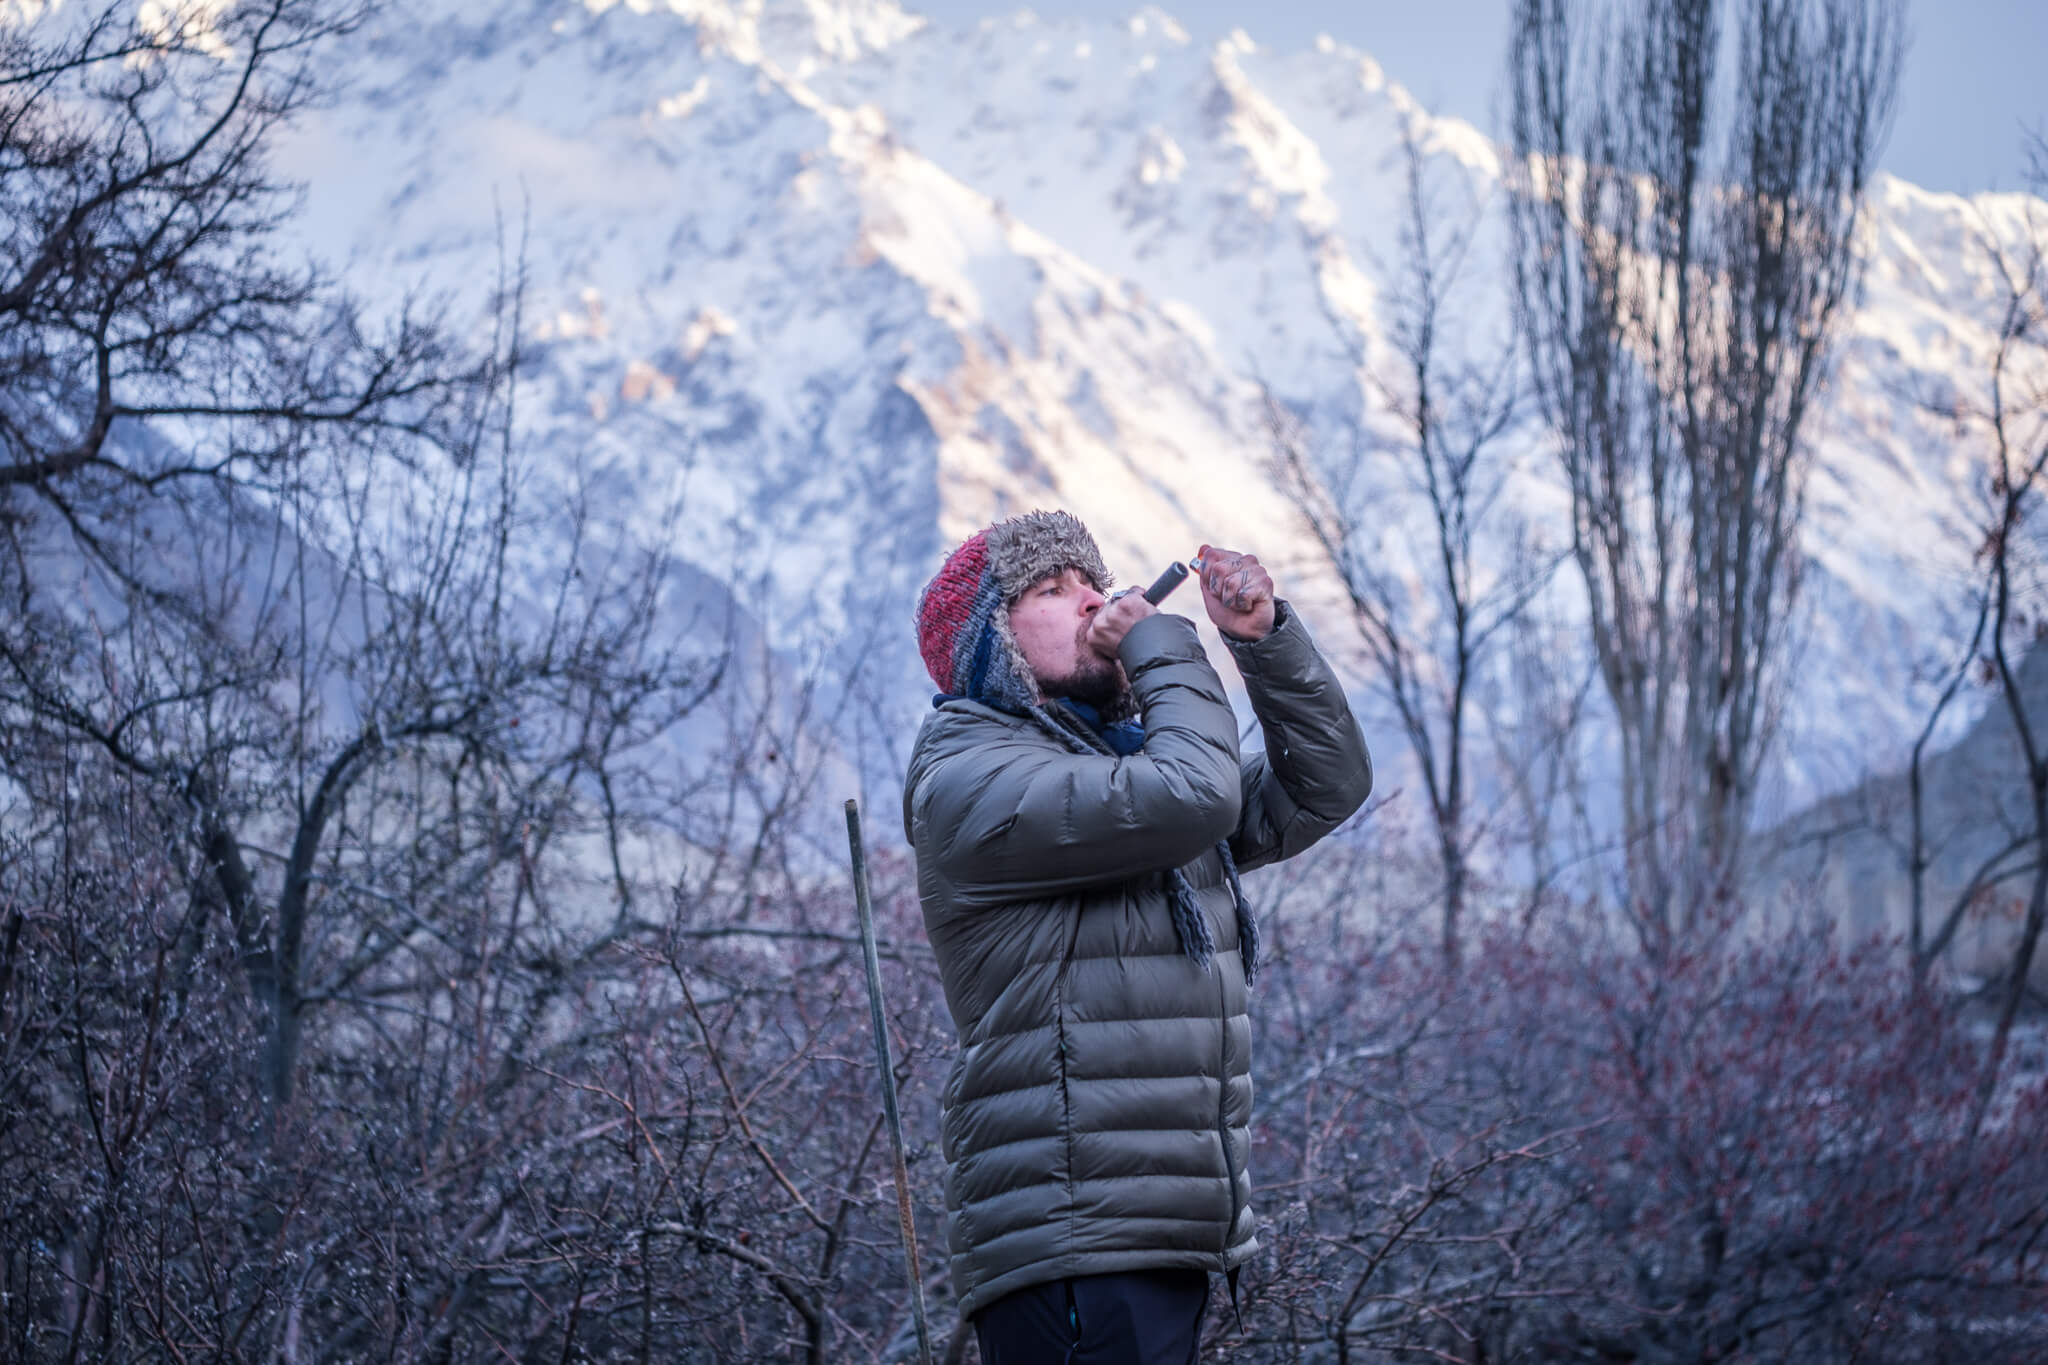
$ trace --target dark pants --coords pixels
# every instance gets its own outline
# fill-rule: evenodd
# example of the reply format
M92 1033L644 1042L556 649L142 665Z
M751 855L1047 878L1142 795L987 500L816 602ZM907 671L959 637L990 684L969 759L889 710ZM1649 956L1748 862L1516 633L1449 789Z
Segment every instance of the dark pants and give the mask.
M974 1323L983 1365L1195 1365L1208 1289L1208 1272L1190 1269L1165 1269L1088 1276L1030 1286L990 1303L975 1315Z

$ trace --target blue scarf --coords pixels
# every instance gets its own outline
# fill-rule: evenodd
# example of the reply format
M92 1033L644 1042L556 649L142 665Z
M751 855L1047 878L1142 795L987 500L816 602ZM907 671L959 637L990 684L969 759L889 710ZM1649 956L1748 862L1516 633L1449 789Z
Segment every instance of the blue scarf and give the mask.
M1133 718L1105 724L1098 708L1089 703L1063 697L1059 702L1081 719L1118 756L1130 756L1141 751L1145 742L1145 731L1141 719Z

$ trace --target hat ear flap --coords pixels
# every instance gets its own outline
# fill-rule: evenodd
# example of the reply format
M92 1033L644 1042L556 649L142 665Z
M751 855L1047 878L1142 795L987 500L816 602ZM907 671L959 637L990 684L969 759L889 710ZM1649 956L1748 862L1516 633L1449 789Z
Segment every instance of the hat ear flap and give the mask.
M1008 610L999 605L991 614L986 634L991 656L981 685L984 695L1014 707L1031 707L1043 704L1043 695L1023 656L1010 625Z

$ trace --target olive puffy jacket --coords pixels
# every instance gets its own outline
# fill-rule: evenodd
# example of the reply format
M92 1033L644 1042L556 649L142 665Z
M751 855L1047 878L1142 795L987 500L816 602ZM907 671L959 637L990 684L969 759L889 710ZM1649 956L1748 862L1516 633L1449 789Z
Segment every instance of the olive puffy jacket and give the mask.
M1257 643L1230 643L1264 734L1265 752L1240 759L1236 719L1189 619L1161 613L1137 622L1119 647L1147 731L1143 751L1127 757L1075 753L1033 720L963 699L944 700L924 722L911 757L904 798L905 827L916 854L923 914L961 1046L941 1098L951 1270L963 1318L1002 1295L1047 1280L1152 1267L1235 1268L1256 1250L1247 1163L1252 1093L1247 993L1233 899L1215 845L1225 840L1241 869L1295 855L1351 816L1371 790L1369 753L1340 686L1294 614L1282 603L1273 632ZM1193 887L1218 949L1207 971L1183 953L1173 925L1166 874L1179 866ZM1062 706L1048 712L1081 727Z

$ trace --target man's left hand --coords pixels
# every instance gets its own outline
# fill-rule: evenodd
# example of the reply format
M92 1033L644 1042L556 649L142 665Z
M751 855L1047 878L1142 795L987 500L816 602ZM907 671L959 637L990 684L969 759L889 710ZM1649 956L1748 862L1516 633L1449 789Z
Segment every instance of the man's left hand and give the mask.
M1276 617L1274 582L1255 556L1205 545L1199 551L1201 585L1205 606L1212 622L1227 637L1243 641L1261 640L1272 630Z

